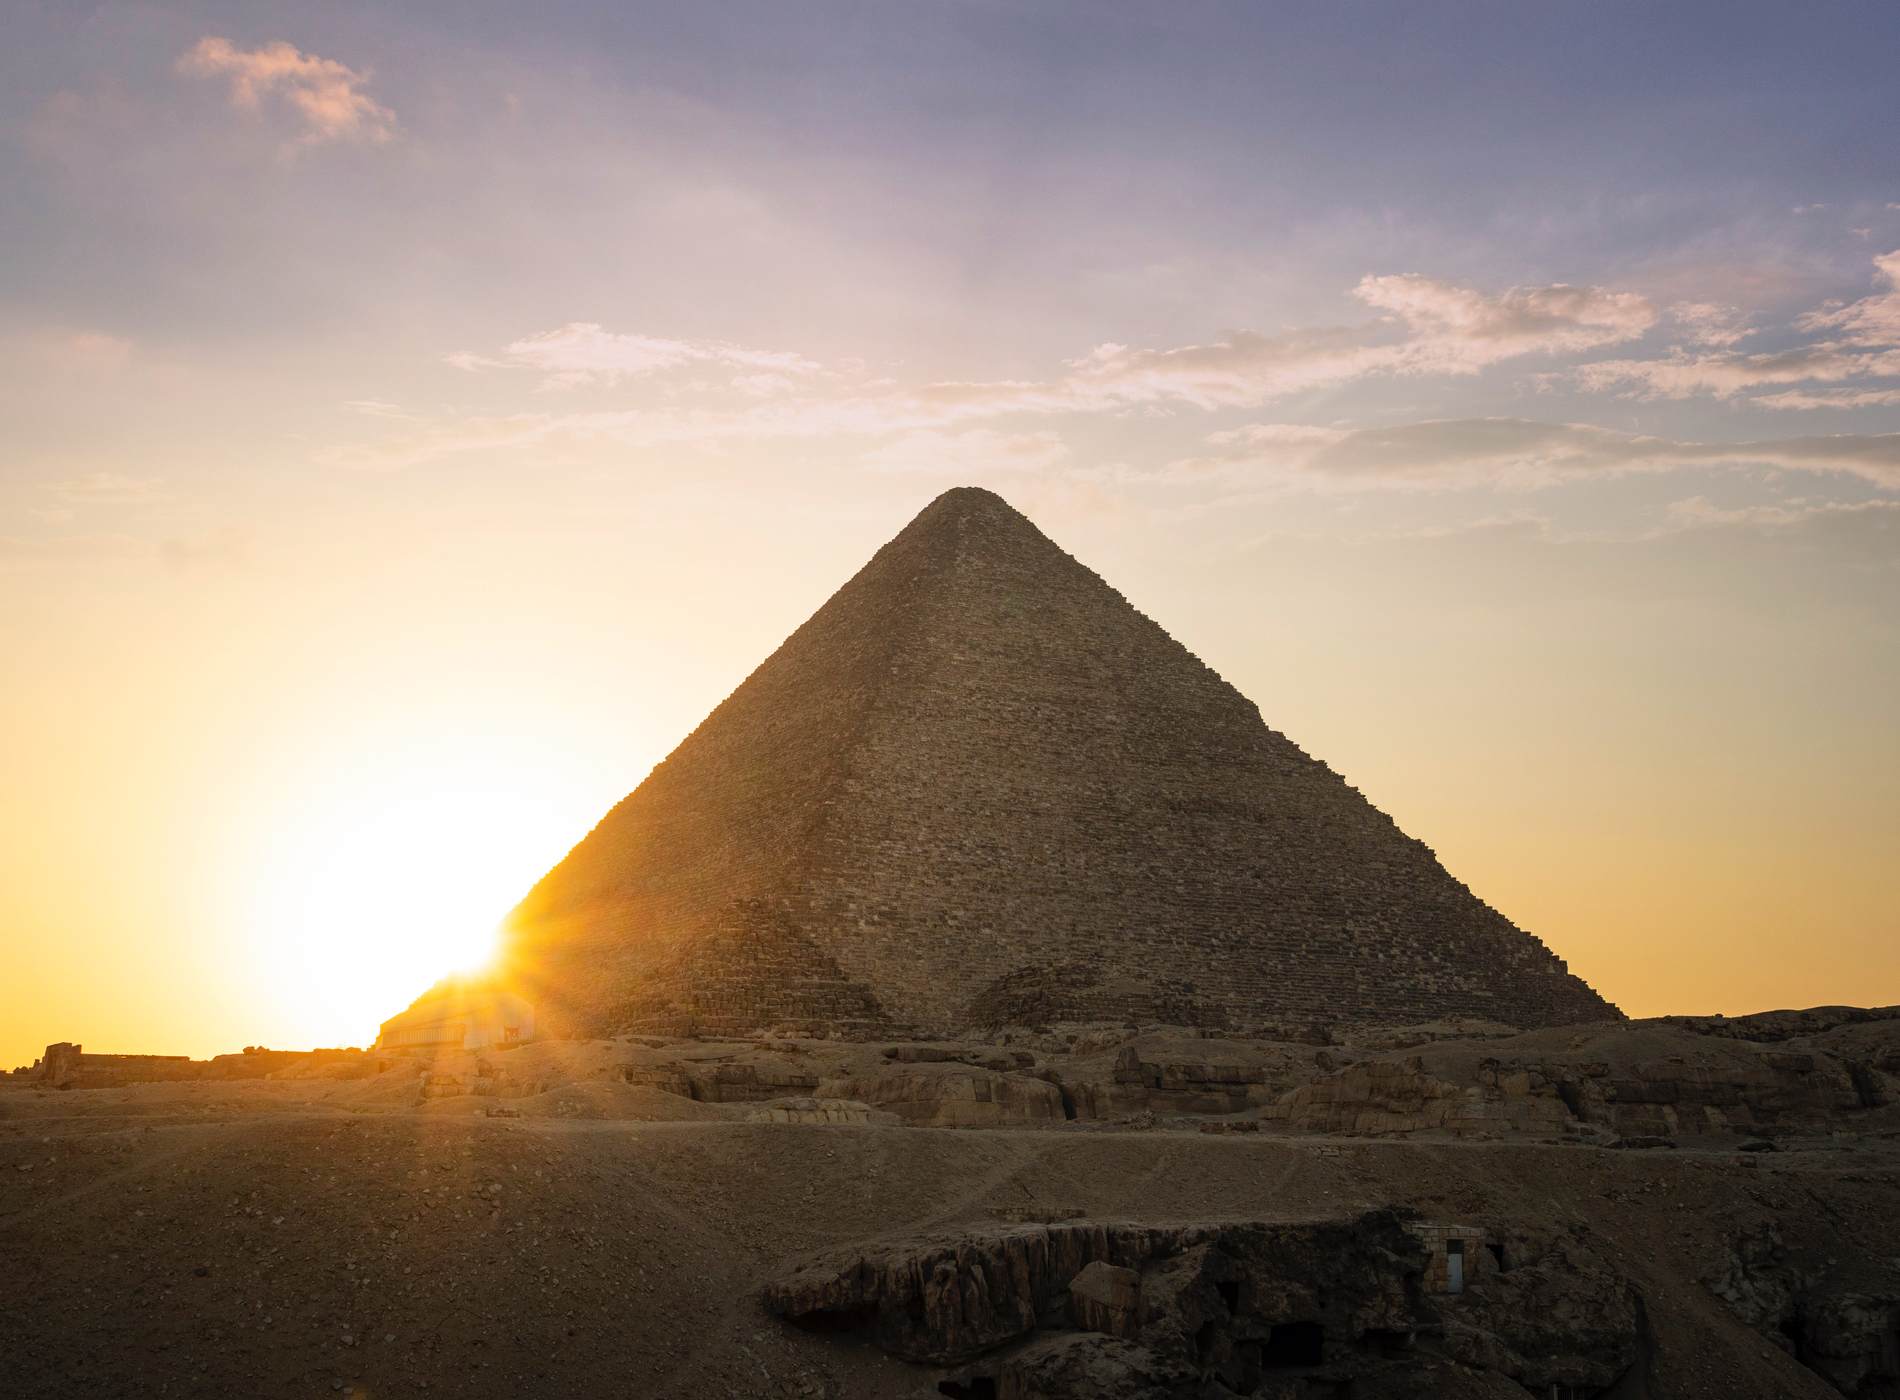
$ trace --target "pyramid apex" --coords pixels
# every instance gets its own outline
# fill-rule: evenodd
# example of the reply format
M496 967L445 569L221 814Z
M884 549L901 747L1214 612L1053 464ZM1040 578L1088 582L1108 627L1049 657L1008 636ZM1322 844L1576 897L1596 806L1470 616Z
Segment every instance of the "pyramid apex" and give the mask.
M948 530L962 536L972 530L999 530L1035 529L1029 519L996 492L981 487L960 485L939 495L914 517L903 533L907 535L940 533Z
M975 486L959 486L947 490L934 499L921 514L940 512L960 514L982 512L1005 514L1012 517L1025 518L1004 497L986 488Z

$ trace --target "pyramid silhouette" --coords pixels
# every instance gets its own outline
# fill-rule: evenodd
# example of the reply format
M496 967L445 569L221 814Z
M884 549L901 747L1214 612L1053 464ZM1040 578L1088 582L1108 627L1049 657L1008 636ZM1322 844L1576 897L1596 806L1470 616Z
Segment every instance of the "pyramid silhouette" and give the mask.
M932 1034L1002 1025L1131 1018L1240 1030L1290 1023L1401 1024L1472 1015L1528 1027L1619 1016L1543 945L1482 902L1337 775L1265 725L1256 707L994 493L961 487L937 498L804 624L530 892L508 920L506 968L535 1001L543 1028L570 1035L824 1027L837 1034Z

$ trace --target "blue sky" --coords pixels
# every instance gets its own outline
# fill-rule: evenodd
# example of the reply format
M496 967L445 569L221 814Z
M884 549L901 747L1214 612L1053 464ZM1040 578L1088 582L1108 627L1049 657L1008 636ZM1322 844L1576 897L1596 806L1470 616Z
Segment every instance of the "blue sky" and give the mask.
M1808 994L1841 998L1871 957L1900 1000L1896 897L1879 834L1900 820L1900 743L1886 714L1900 685L1900 9L1888 4L39 4L0 0L0 418L0 640L25 677L0 702L23 783L7 828L36 841L1 913L22 928L203 927L231 958L270 923L217 876L187 891L169 871L294 819L233 778L188 822L168 805L195 771L266 773L320 752L332 776L372 751L397 775L419 731L463 745L412 773L481 772L497 826L539 810L501 884L529 880L910 514L948 485L992 485L1109 577L1502 904L1601 977L1626 976L1659 937L1687 937L1705 965L1737 928L1765 950L1694 1007L1686 973L1674 1009L1749 1008L1806 943L1823 947ZM96 840L144 872L109 899L84 875ZM125 781L119 837L87 817ZM1659 895L1656 851L1686 874ZM305 877L329 858L305 829ZM373 800L342 784L335 811Z

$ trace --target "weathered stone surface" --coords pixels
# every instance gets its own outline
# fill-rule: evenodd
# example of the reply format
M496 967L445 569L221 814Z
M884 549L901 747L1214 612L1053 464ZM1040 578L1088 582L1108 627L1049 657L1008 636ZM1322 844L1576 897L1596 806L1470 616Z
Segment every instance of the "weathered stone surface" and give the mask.
M1130 1339L1140 1331L1141 1275L1134 1270L1097 1260L1087 1265L1069 1283L1071 1316L1079 1328Z
M880 1111L865 1103L839 1099L802 1097L763 1104L751 1111L751 1121L768 1122L822 1124L898 1125L901 1121L896 1115Z
M1617 1016L1544 947L1480 901L1342 779L1263 724L1258 709L995 495L963 488L936 500L778 650L529 894L512 916L507 963L553 1034L723 1033L802 1024L849 1036L1075 1020L1135 1019L1204 1026L1329 1022L1416 1023L1460 1015L1537 1026Z
M1427 1074L1417 1056L1397 1061L1369 1061L1311 1081L1283 1095L1263 1116L1307 1131L1374 1136L1440 1131L1463 1136L1521 1133L1557 1134L1574 1122L1571 1112L1543 1078L1523 1071L1500 1074L1494 1067L1481 1071L1475 1084L1461 1085Z
M1030 1343L1011 1355L995 1377L995 1395L1001 1400L1154 1400L1158 1397L1187 1396L1195 1394L1196 1372L1179 1358L1159 1355L1152 1349L1098 1333L1061 1334Z
M1900 1259L1859 1261L1850 1274L1833 1259L1812 1257L1785 1244L1779 1230L1770 1224L1745 1232L1733 1241L1727 1267L1708 1281L1710 1289L1764 1335L1848 1396L1900 1394Z
M1445 1340L1448 1353L1469 1365L1507 1375L1535 1393L1554 1387L1572 1392L1599 1393L1617 1381L1637 1361L1643 1326L1641 1296L1577 1236L1519 1232L1509 1247L1510 1268L1478 1267L1457 1308L1445 1311Z
M859 1100L885 1110L912 1125L947 1126L994 1126L1064 1121L1065 1115L1060 1088L1044 1080L953 1065L917 1065L870 1076L826 1080L820 1090L828 1096Z
M795 1323L823 1330L858 1330L907 1360L952 1365L941 1393L1077 1400L1081 1397L1358 1396L1505 1395L1515 1392L1597 1394L1632 1372L1643 1341L1641 1298L1576 1235L1511 1234L1509 1270L1477 1255L1464 1295L1435 1302L1423 1287L1429 1255L1415 1224L1391 1212L1372 1212L1348 1221L1167 1226L1065 1224L874 1248L815 1264L766 1288L766 1305Z

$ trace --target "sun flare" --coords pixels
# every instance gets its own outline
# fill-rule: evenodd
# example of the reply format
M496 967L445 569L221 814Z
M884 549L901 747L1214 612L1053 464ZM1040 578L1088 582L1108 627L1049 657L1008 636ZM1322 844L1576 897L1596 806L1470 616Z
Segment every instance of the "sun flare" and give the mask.
M336 773L288 816L252 886L254 943L270 977L319 1043L368 1043L379 1025L444 975L480 971L498 952L500 921L537 878L585 829L582 803L555 800L543 773L511 756L452 755L382 771Z

